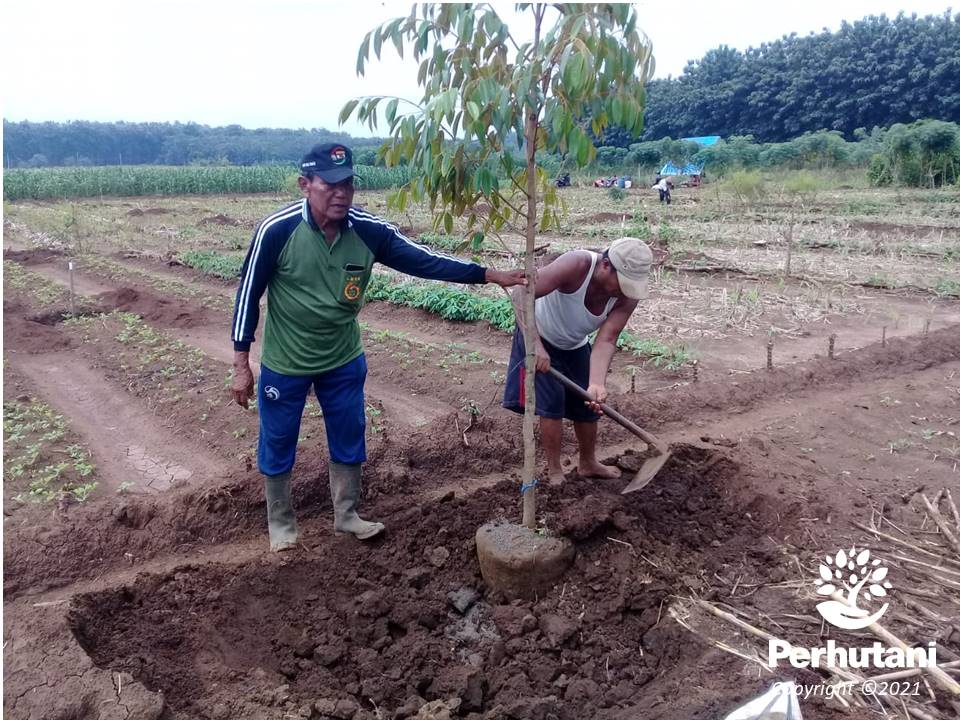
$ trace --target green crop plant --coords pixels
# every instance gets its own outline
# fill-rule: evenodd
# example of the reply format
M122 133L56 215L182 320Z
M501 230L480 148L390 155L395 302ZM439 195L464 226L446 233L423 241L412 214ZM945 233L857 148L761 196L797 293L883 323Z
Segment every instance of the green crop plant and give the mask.
M458 252L469 246L469 241L452 235L429 232L419 235L418 242L440 250L452 252Z
M95 472L89 452L78 444L62 447L69 432L66 421L47 404L37 401L9 401L3 404L4 438L3 454L4 464L4 482L26 482L26 498L21 494L17 498L43 502L53 500L68 492L83 500L96 483L91 480L81 483L80 478L90 478ZM61 459L64 454L69 459Z
M960 280L948 278L943 278L937 282L937 283L933 288L934 293L942 297L955 297L960 298Z
M287 181L293 172L288 165L255 165L251 166L109 166L27 169L11 169L4 172L3 194L4 200L34 199L53 199L110 196L153 196L195 194L272 193L292 193ZM405 167L389 168L357 165L357 189L368 190L396 188L409 182L409 170Z
M669 346L652 339L639 338L625 331L620 334L617 343L618 347L631 353L636 356L649 360L656 367L671 371L676 371L687 365L692 364L693 356L683 347L678 348Z
M69 291L36 273L29 271L17 262L4 260L3 265L3 279L7 288L12 288L30 296L41 306L45 307L67 303L69 299Z
M239 276L244 260L244 255L230 255L209 251L188 251L179 254L178 259L182 264L213 276L225 279L234 279Z
M414 282L399 282L393 283L385 276L377 274L373 276L367 290L366 299L372 301L382 301L426 310L446 319L465 322L485 320L496 328L511 333L514 325L513 305L506 297L493 298L462 290L442 284L422 284Z
M98 484L96 481L87 483L71 486L68 491L78 502L82 502L86 501L91 493L97 488Z

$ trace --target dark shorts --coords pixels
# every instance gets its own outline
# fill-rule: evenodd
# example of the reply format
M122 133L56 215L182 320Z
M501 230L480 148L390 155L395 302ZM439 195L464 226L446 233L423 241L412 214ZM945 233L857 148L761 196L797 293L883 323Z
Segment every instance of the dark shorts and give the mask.
M313 389L322 409L330 457L333 462L352 465L365 462L365 410L363 389L367 370L365 355L361 355L343 366L315 376L287 376L273 371L265 365L261 365L257 396L260 422L260 432L258 442L258 468L264 475L273 476L290 471L294 464L302 416L309 390Z
M595 422L600 418L586 406L583 400L565 389L559 381L547 374L537 373L535 380L536 404L536 416L552 419L566 418L576 422ZM515 329L502 406L522 414L524 410L525 349L522 334ZM542 341L551 359L551 366L585 389L589 382L591 345L587 343L576 350L562 350Z

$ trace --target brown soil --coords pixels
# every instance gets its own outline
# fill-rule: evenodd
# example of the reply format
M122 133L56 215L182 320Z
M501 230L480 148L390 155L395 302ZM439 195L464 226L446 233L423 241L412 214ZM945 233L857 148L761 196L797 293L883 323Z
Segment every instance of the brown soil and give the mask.
M905 225L871 221L851 221L849 224L851 229L861 230L878 235L908 235L914 237L926 231L939 233L944 228L935 226L909 225Z
M171 214L173 211L169 209L156 207L144 208L137 208L135 207L127 212L127 216L136 217L146 215L156 215Z
M647 489L625 496L619 492L641 461L634 436L605 419L599 427L601 457L624 468L623 480L583 480L575 471L572 437L566 437L567 482L539 489L540 516L546 527L575 541L579 557L561 586L534 602L506 602L483 585L472 542L477 526L492 519L516 520L521 418L497 408L495 372L502 372L508 337L482 326L459 326L376 305L365 309L372 331L406 332L423 347L368 336L371 401L384 409L382 422L368 434L364 513L387 523L386 537L368 545L332 534L321 418L305 416L294 488L304 547L279 559L266 552L262 490L250 457L257 419L225 401L228 318L205 302L163 298L153 286L118 287L100 276L85 276L97 307L143 313L150 323L209 353L192 381L178 376L174 400L161 363L136 369L139 349L120 342L115 320L97 320L82 339L58 322L64 308L34 308L28 295L6 292L4 326L8 366L70 421L111 483L141 470L121 450L140 446L155 468L184 468L191 475L158 492L107 493L59 514L37 508L25 521L5 524L5 712L11 718L406 718L427 701L450 701L456 716L475 718L718 718L767 687L775 675L764 676L682 628L668 612L678 598L698 597L728 604L746 618L811 615L811 603L796 593L794 560L858 535L849 525L921 482L960 494L959 476L944 458L959 409L960 325L916 336L776 369L612 398L617 409L672 443L673 457ZM469 418L458 402L491 398L481 419L464 435ZM54 278L50 256L15 257ZM817 702L802 705L805 718L840 717ZM474 594L472 607L461 615L452 602ZM900 502L889 517L903 523L910 511ZM960 643L946 638L942 647L960 653ZM800 673L797 681L820 682L819 676Z
M612 212L607 211L603 212L595 213L583 219L584 224L614 221L621 221L624 217L628 217L631 213L627 211L621 212Z
M777 554L757 548L756 537L783 530L774 507L762 502L740 509L723 487L738 473L735 464L715 463L706 471L710 452L681 447L656 489L623 498L616 487L574 481L550 496L544 509L547 522L578 541L579 556L563 590L537 602L504 604L484 590L471 541L477 525L499 513L509 485L427 509L409 508L392 517L391 534L375 557L356 543L335 542L332 553L304 554L281 566L259 561L242 568L211 565L144 577L123 588L77 596L71 604L69 625L96 665L130 673L152 691L161 691L177 717L212 717L210 687L223 688L214 701L225 705L231 717L254 717L276 698L277 687L295 709L321 699L394 709L416 696L428 701L459 696L468 712L487 711L487 717L523 718L546 712L565 718L612 717L628 708L664 707L647 717L694 717L729 706L745 691L735 683L709 695L677 692L685 673L678 666L697 662L705 648L679 641L676 632L659 625L661 603L715 572L751 556L762 577L777 567ZM451 608L448 593L465 587L479 590L480 599L464 617ZM656 568L609 536L658 559ZM429 558L446 558L438 568Z
M240 221L225 215L221 213L217 213L216 215L205 217L200 220L197 224L202 226L209 225L234 226L239 226L242 224Z

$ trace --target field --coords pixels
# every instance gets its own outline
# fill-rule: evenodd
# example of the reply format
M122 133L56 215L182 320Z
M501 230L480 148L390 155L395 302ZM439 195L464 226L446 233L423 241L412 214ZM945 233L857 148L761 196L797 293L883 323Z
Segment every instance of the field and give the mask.
M507 601L482 584L473 535L489 519L519 520L520 417L500 408L512 319L503 292L426 284L382 268L360 322L369 365L364 513L387 523L387 536L370 546L332 534L323 413L314 400L305 408L294 488L304 548L281 558L267 552L262 484L256 469L257 414L230 403L230 324L237 269L256 223L288 199L274 194L196 195L7 201L4 208L4 709L9 718L606 718L720 718L779 679L812 685L839 679L813 670L765 669L766 645L744 623L804 647L836 642L865 647L874 636L823 625L815 609L817 564L840 548L869 548L886 561L893 587L883 626L910 644L936 640L941 663L960 660L960 556L936 520L959 532L953 501L960 495L960 202L957 192L840 187L800 201L774 192L752 200L711 184L676 190L672 206L659 205L653 191L633 188L618 198L599 188L568 188L562 228L539 236L539 263L575 246L600 249L621 235L643 236L658 250L651 296L634 314L607 382L618 410L671 443L674 456L647 489L619 495L646 450L617 424L600 421L601 456L623 468L624 480L596 482L577 477L573 432L566 434L567 482L540 486L541 523L576 542L577 560L560 587L535 601ZM802 700L804 718L841 718L916 711L938 719L957 716L949 691L924 674L917 695L886 701L862 694ZM500 267L517 267L521 236L513 230L475 250L434 229L425 208L392 214L384 192L366 191L354 202L392 220L414 239Z

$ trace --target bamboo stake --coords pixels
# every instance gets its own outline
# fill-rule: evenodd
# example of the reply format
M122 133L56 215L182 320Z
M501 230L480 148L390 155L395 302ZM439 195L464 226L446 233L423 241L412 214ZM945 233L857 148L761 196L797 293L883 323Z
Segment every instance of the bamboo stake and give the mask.
M74 265L73 261L68 261L69 277L70 308L70 313L72 317L76 317L75 304L74 279Z
M960 556L960 542L951 530L948 524L939 511L929 500L924 494L920 494L930 516L941 530L943 534L958 556Z

